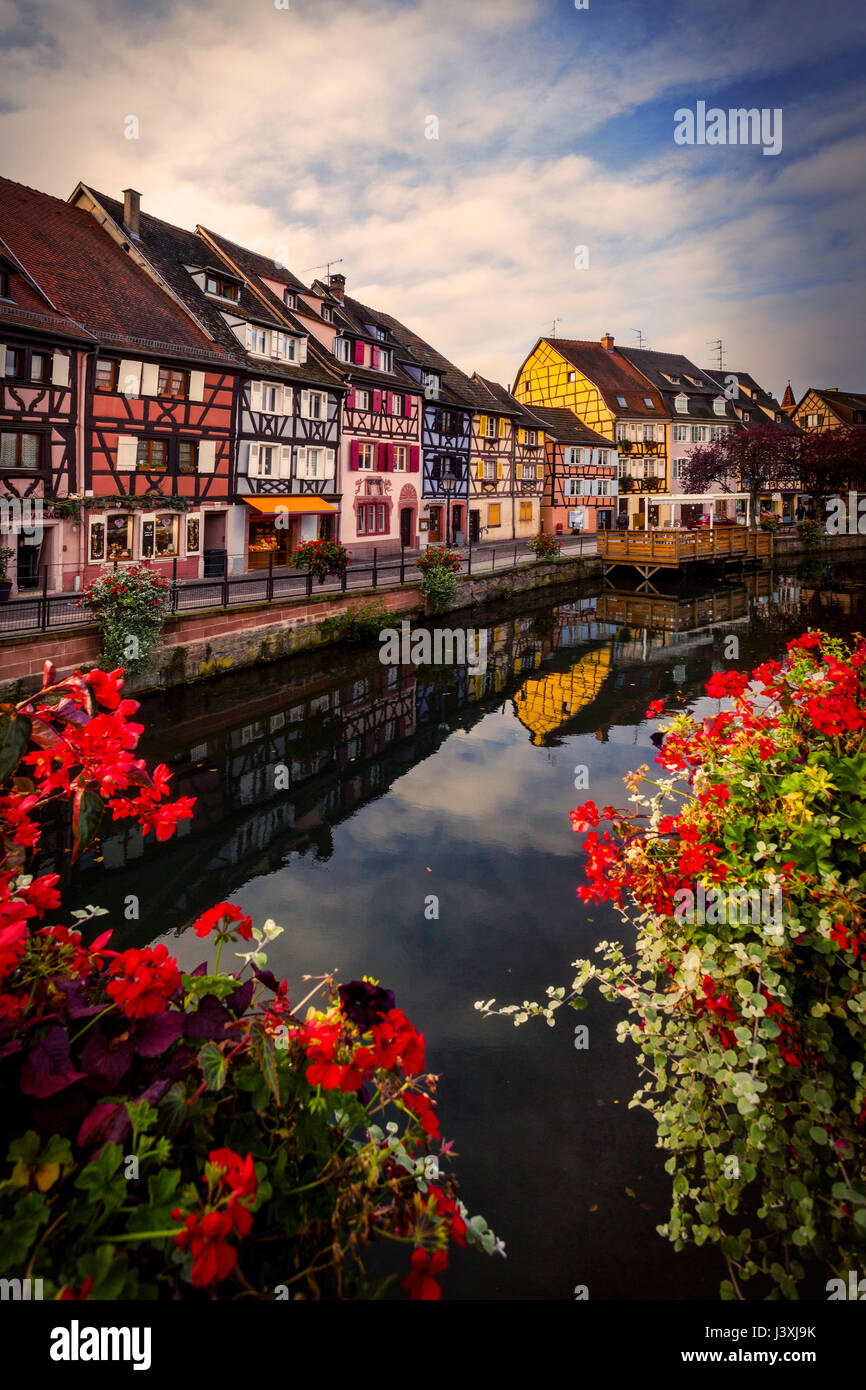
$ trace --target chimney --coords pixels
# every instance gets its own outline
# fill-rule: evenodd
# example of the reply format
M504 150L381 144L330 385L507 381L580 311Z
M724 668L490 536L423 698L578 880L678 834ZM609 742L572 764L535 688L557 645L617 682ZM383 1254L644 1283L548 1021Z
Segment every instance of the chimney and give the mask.
M339 273L331 273L329 276L329 288L331 293L338 301L343 302L346 282L346 276Z
M141 196L139 192L130 188L123 191L124 201L123 220L124 226L133 239L140 239L139 221L140 217L140 202Z
M601 344L607 352L612 352L614 349L614 338L608 331L601 339Z

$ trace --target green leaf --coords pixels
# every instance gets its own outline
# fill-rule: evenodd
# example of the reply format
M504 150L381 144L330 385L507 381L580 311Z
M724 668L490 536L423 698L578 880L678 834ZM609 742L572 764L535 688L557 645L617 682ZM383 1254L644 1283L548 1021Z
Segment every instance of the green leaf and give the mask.
M202 1047L198 1054L198 1062L201 1067L207 1089L211 1091L221 1090L225 1082L227 1071L227 1062L225 1056L216 1044L209 1042Z
M75 792L72 817L73 831L73 859L77 859L94 837L101 821L104 803L101 797L89 788L78 788Z
M182 984L187 995L199 998L209 995L213 995L219 998L228 996L238 988L238 980L234 977L222 975L196 975L182 974Z
M29 744L32 731L32 722L27 716L18 713L4 714L0 718L0 782L4 781L17 767Z
M277 1073L274 1038L257 1029L253 1037L253 1049L260 1068L270 1090L278 1105L280 1101L280 1094L279 1079Z

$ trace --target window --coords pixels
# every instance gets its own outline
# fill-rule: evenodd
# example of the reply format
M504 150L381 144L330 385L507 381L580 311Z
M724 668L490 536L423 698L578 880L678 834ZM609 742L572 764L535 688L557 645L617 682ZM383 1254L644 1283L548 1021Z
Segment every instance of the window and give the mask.
M424 372L422 377L425 394L430 398L435 398L439 395L440 379L437 373L431 372Z
M205 278L205 293L229 300L236 303L240 301L240 285L214 275L207 274Z
M688 436L688 426L681 424L675 424L673 427L673 440L676 442L685 442Z
M572 383L576 381L576 372L568 372L568 383Z
M688 409L688 397L684 394L678 394L675 400L675 409L680 413L685 413Z
M187 516L186 521L186 554L189 556L200 554L201 525L199 516Z
M328 323L332 323L332 310L327 306L323 305L321 309L321 316L324 322Z
M724 415L726 412L726 402L724 398L718 397L714 399L713 405L714 411L716 415Z
M385 505L380 503L365 503L358 506L357 519L357 535L365 535L382 534L387 531L387 509Z
M333 349L334 356L340 361L348 363L351 361L351 351L352 347L350 339L340 338L336 338Z
M286 307L293 309L297 307L297 299L295 294L291 290L286 289L283 296Z
M25 355L22 349L12 349L7 347L6 352L5 373L6 377L18 378L22 378L24 374Z
M264 383L262 389L262 411L269 413L276 413L277 409L277 394L278 388L274 385Z
M3 432L0 436L0 467L7 469L17 468L38 469L40 465L40 446L41 436L35 433L15 432Z
M188 373L183 370L164 367L160 367L158 379L158 395L174 398L183 398L187 395Z
M626 407L627 402L625 397L621 395L617 395L616 398L618 404L622 407Z
M495 480L497 476L496 460L484 460L484 480Z
M701 442L702 434L702 427L698 426L692 426L690 430L691 443L696 443Z
M582 479L578 478L569 478L564 480L564 496L569 497L581 496L584 492L584 484Z
M522 474L523 480L529 482L535 482L536 472L535 465L531 463L523 464Z
M385 341L387 338L387 330L381 327L376 326L372 326L372 335L381 341Z
M152 521L142 523L142 538L141 549L142 559L152 555L158 558L170 558L178 556L179 528L180 519L177 515L161 514ZM152 538L144 533L147 526L152 527Z
M654 403L651 397L645 396L643 399L646 406L650 409L654 409Z
M95 390L102 392L114 392L117 387L117 380L118 366L117 362L107 359L97 359L95 371Z
M374 467L374 445L371 443L360 443L358 453L358 466L359 470L372 470Z
M248 328L248 344L250 352L265 354L266 350L266 339L267 337L265 329L249 325Z
M327 417L327 398L325 394L320 392L310 392L309 397L309 418L316 420L325 420Z
M675 458L671 460L672 480L677 480L679 477L679 460Z
M655 438L655 430L653 424L643 424L643 440L646 442L653 442Z
M264 477L271 477L276 476L277 468L276 447L271 445L262 445L259 454L259 464L258 475Z
M441 409L438 413L437 427L439 432L445 434L452 434L456 432L457 428L453 412Z
M393 471L405 471L407 467L408 455L407 446L395 445L393 452Z
M501 524L501 504L490 504L488 507L488 518L487 525L491 528L499 527Z
M489 416L486 421L486 438L492 438L496 437L497 429L497 421L495 417Z
M400 394L391 394L390 413L393 415L402 416L404 413L404 396Z
M129 514L111 514L106 517L106 556L109 561L115 560L133 560L133 517ZM92 554L94 536L91 532L91 552Z
M137 444L136 461L136 469L140 471L165 472L167 464L167 441L163 439L139 439Z
M194 441L180 440L178 447L178 473L187 475L197 473L197 445Z
M528 447L535 447L537 444L537 431L533 429L527 429L525 437L525 442Z
M370 409L371 399L369 390L358 388L355 392L355 408L361 410L366 410Z
M384 349L379 349L379 370L383 372L391 372L391 354L390 350Z

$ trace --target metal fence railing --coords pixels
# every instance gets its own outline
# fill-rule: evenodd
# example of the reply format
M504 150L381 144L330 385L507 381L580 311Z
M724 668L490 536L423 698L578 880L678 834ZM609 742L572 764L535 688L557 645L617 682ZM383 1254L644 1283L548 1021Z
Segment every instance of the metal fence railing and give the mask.
M368 563L353 564L341 575L329 576L320 584L310 572L277 572L272 559L269 569L233 576L225 570L222 576L191 581L173 582L171 611L175 613L232 608L330 593L345 593L357 590L390 588L420 580L416 553L407 554L405 550L379 559L377 549ZM90 625L92 617L77 593L49 594L47 571L41 592L0 605L0 636ZM463 561L461 573L477 576L506 571L534 558L523 541L510 544L456 548ZM568 537L563 543L559 556L566 559L596 552L595 536Z

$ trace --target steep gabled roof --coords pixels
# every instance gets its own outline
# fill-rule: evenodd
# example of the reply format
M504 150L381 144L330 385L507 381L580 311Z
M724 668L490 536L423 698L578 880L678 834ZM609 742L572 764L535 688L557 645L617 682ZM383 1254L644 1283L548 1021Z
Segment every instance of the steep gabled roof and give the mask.
M64 201L4 178L0 178L0 235L57 310L106 344L168 350L215 357L223 355L156 284L130 260L91 214Z
M833 388L810 388L806 393L796 409L800 409L807 397L811 394L818 397L838 418L848 425L853 425L857 423L856 416L866 413L866 393L846 392Z
M474 389L469 378L429 343L391 315L373 309L354 301L365 315L373 315L367 321L376 322L389 330L395 343L404 351L407 360L418 365L422 370L426 369L440 374L442 382L436 404L451 404L467 408L474 408Z
M542 337L536 347L543 342L577 368L599 391L607 408L615 418L643 417L648 420L667 419L668 412L659 392L628 359L622 350L615 347L608 350L600 342L549 337ZM626 401L625 407L616 399L621 395ZM649 398L653 403L647 407L645 398Z
M661 394L669 414L675 419L721 420L726 417L731 421L738 420L733 403L726 399L718 381L698 367L683 355L647 349L623 348L623 354L651 383ZM688 410L678 411L675 405L676 397L684 394L688 399ZM726 401L724 415L716 411L714 402L721 397Z
M727 368L722 372L716 369L705 369L706 373L722 387L728 378L734 377L744 390L735 403L740 412L749 404L754 406L773 417L773 423L778 423L779 428L789 433L799 433L798 428L790 418L779 401L763 388L750 373ZM749 424L762 423L760 418L756 420L750 420ZM776 414L781 417L779 421L775 421Z

